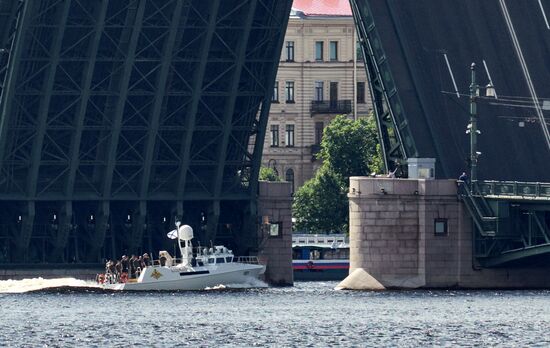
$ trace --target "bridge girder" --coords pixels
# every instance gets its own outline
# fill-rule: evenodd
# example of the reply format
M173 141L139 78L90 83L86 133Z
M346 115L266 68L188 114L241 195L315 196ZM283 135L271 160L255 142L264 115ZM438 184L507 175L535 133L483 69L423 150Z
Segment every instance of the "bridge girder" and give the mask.
M250 174L258 171L260 156L257 152L266 132L257 128L266 122L270 96L292 1L244 0L99 0L46 0L38 2L0 1L0 17L12 19L0 22L0 48L9 47L0 57L0 208L6 207L0 227L0 263L6 260L4 247L15 250L14 244L27 253L30 262L45 259L34 254L50 254L54 248L63 249L61 259L97 260L108 253L141 250L144 239L160 244L153 234L160 219L171 221L177 213L193 226L200 227L200 215L218 205L218 222L246 226L236 212L254 204L257 193ZM52 229L51 219L55 215L58 221ZM121 238L129 233L131 241ZM56 242L43 244L44 239Z

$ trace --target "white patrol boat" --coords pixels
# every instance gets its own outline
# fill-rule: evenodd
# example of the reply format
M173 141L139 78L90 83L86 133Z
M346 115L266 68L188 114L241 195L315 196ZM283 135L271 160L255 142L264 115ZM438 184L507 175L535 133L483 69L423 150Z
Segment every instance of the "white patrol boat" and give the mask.
M168 233L168 238L177 239L182 257L181 259L173 259L167 251L159 251L159 260L154 260L151 265L142 269L137 279L128 279L124 274L115 282L111 283L103 281L102 286L106 289L114 290L137 291L174 290L202 290L220 285L235 284L247 284L265 272L265 266L258 263L257 257L235 257L232 251L223 246L218 246L208 249L198 249L195 257L193 257L191 238L193 240L193 229L187 225L182 226L177 222L177 229Z

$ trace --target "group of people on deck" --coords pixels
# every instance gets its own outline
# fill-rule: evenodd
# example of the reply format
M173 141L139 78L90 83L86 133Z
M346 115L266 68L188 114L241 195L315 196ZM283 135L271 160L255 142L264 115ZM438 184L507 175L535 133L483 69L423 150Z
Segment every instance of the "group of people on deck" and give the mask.
M125 282L129 279L134 279L139 277L142 269L151 265L151 260L148 254L146 253L141 256L131 255L130 259L125 255L122 256L121 260L116 260L109 259L106 263L104 281L112 283L119 282Z

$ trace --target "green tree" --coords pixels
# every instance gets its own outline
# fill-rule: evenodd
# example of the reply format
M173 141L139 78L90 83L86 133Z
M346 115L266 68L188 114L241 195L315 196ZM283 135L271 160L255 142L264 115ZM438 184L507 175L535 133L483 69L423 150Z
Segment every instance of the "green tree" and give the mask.
M323 161L321 168L317 172L314 178L306 182L294 195L293 210L297 230L305 230L313 233L337 231L347 231L348 224L349 206L347 195L350 176L363 176L374 172L381 173L383 168L376 124L374 117L362 118L356 121L348 119L344 116L337 116L327 127L324 132L319 156Z
M331 169L342 176L347 180L350 176L360 176L367 175L373 172L381 173L382 169L382 164L379 146L377 149L378 141L378 134L374 117L361 118L356 121L350 119L340 114L328 125L324 132L319 156L323 161Z
M347 231L348 202L346 186L341 176L332 171L326 166L322 166L313 178L305 183L294 195L293 208L293 214L296 220L296 229L308 231L312 233L335 232Z
M261 167L260 170L259 176L259 180L264 181L281 181L281 179L273 168L265 167Z

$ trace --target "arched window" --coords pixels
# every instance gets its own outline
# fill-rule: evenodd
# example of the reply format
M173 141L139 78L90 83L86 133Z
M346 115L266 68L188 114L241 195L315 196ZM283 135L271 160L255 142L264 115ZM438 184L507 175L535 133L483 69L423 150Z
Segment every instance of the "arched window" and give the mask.
M294 173L293 169L289 168L290 169L287 169L285 176L285 181L290 182L291 184L291 192L294 193Z

